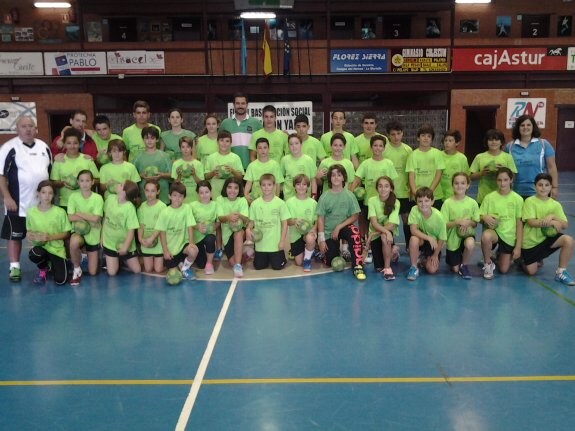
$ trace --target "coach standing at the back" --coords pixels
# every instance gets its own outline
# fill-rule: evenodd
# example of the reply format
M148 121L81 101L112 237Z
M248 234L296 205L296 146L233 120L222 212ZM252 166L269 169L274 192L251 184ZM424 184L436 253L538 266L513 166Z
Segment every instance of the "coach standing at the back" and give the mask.
M9 280L13 282L21 281L20 258L22 242L26 235L26 211L37 202L37 187L40 181L49 179L49 172L52 161L52 156L48 145L40 139L36 139L37 129L35 122L31 117L21 116L16 121L17 136L0 146L0 192L4 200L5 216L1 232L1 238L7 240L7 250L10 263Z

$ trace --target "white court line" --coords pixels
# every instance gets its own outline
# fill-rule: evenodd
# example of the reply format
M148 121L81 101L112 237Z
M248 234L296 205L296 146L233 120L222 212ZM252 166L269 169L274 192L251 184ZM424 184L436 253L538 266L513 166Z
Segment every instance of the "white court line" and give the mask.
M216 323L197 371L192 383L190 391L182 409L180 416L175 428L176 431L184 431L186 427L202 383L217 340L233 296L239 279L234 279L231 284Z

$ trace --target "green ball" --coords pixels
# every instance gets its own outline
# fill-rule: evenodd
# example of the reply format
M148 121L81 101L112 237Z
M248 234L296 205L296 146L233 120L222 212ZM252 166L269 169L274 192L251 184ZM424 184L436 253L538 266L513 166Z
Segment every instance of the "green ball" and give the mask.
M66 186L72 189L77 189L78 187L78 183L77 179L74 175L70 175L64 178L64 180Z
M159 241L157 236L152 242L150 247L148 248L153 248L157 246Z
M490 161L486 166L490 172L495 172L497 170L497 166L495 162L496 161Z
M461 238L466 238L475 236L475 230L473 227L469 226L468 228L462 231L462 230L458 228L456 229L457 235Z
M145 168L143 174L145 175L143 176L149 177L157 175L159 171L157 166L149 166Z
M338 272L345 270L346 264L345 260L341 257L337 256L332 260L331 265L333 271Z
M362 201L365 199L366 193L365 188L363 187L357 187L354 191L354 195L355 195L358 201Z
M166 282L170 285L175 285L180 284L183 278L181 271L177 268L170 268L166 274Z
M544 236L549 237L553 237L557 235L558 234L558 230L554 227L552 226L550 226L546 227L540 228Z
M194 169L192 165L190 164L185 164L181 166L180 171L181 176L185 178L191 177L194 171Z
M78 220L80 221L75 221L73 224L73 228L76 233L83 236L88 234L90 232L91 228L90 224L88 221L84 220Z
M97 163L101 166L106 164L110 162L110 158L108 154L105 152L103 152L98 154L96 159Z
M226 179L230 177L231 177L231 173L227 171L223 165L219 167L219 174L221 179Z
M301 235L305 235L306 234L311 230L312 226L312 225L309 221L305 220L302 220L297 226L297 230Z
M263 238L263 233L260 229L256 228L252 229L252 237L254 242L258 242L262 240Z
M239 219L235 222L229 222L229 226L232 231L233 232L237 232L244 228L243 220Z
M176 153L174 151L170 150L165 150L165 152L169 157L171 161L172 161L176 160Z

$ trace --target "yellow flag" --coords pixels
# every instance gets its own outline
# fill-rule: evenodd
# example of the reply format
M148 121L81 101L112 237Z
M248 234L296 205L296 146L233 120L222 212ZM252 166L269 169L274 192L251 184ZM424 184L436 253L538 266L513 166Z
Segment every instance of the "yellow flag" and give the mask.
M269 43L270 35L270 31L268 23L266 21L265 25L263 38L262 49L263 72L266 77L272 74L273 70L271 56L271 52Z

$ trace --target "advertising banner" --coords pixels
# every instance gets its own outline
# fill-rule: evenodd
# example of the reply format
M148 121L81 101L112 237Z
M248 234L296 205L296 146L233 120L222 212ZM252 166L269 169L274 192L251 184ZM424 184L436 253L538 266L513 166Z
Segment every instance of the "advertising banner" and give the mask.
M38 52L0 52L0 76L39 76L44 75L44 71L42 53Z
M507 109L506 120L507 129L512 129L516 119L522 115L530 115L534 117L539 128L545 128L546 118L546 98L510 98L507 102Z
M332 49L330 52L330 73L384 73L388 72L387 61L387 49Z
M568 47L545 47L527 48L523 47L513 48L498 47L496 48L454 48L453 52L452 67L453 71L457 72L462 71L482 71L486 72L519 71L550 70L561 71L567 70L567 61Z
M391 71L398 73L409 73L414 72L418 73L435 72L449 72L448 55L448 48L400 48L391 50Z
M165 56L163 51L114 51L112 52L107 52L108 74L165 74Z
M313 133L312 126L313 104L311 101L296 101L292 102L276 102L270 103L250 102L248 106L248 116L261 119L263 108L267 105L271 105L275 107L277 116L276 123L276 128L289 133L295 132L295 127L294 120L296 116L302 114L307 116L309 121L310 127L308 131L310 135ZM234 113L233 103L228 103L228 117L233 119Z
M70 76L75 75L103 75L107 74L106 57L106 52L44 52L44 62L46 75Z
M16 134L16 120L22 115L26 115L32 117L36 121L36 102L0 102L0 134Z

